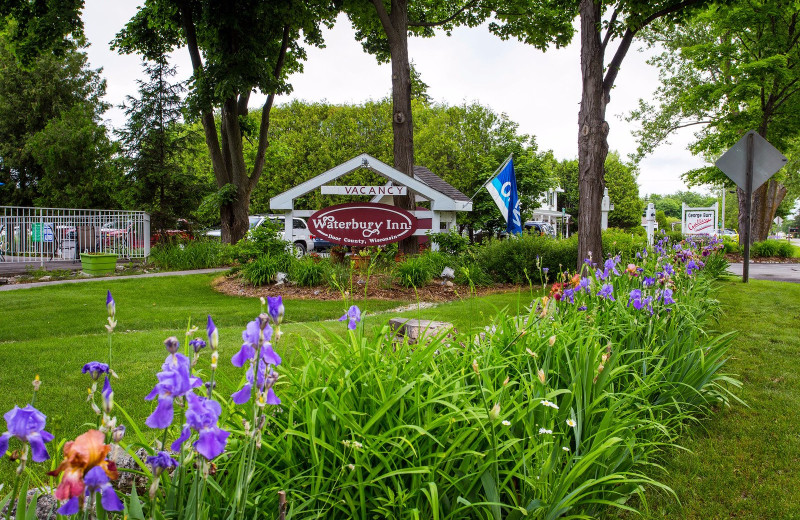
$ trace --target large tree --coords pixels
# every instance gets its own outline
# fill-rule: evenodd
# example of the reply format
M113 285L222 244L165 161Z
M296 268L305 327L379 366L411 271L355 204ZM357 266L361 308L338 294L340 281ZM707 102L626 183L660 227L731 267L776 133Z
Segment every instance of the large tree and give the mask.
M477 26L494 13L496 20L489 24L489 29L505 39L511 34L523 34L526 41L541 48L551 43L565 44L573 32L562 9L552 8L537 0L460 0L456 2L440 0L344 0L343 8L356 29L356 36L367 52L374 54L380 62L390 62L392 84L393 162L395 169L413 177L414 155L414 128L411 109L412 79L408 48L408 34L426 37L434 36L434 29L438 27L448 32L457 25ZM395 205L411 210L415 205L413 194L403 197L395 197ZM416 240L407 239L400 245L405 252L416 252Z
M665 51L650 61L659 67L662 83L657 93L657 107L643 102L633 116L644 121L641 138L640 154L648 153L676 129L692 126L700 128L690 148L692 152L713 161L737 141L748 130L753 129L789 156L795 152L800 129L797 124L800 108L800 3L780 0L739 0L728 7L715 6L699 14L681 28L660 24L649 31L650 43L664 47ZM779 206L788 193L787 184L796 183L797 165L790 165L753 193L751 242L766 239ZM711 167L688 172L684 179L693 184L713 183L734 186L718 169ZM744 190L738 189L740 212L739 230L744 229Z
M188 98L189 111L201 121L218 188L230 194L219 207L223 242L236 242L248 231L248 213L251 194L262 175L268 142L270 113L276 95L291 91L286 77L301 70L305 52L301 44L322 45L321 25L331 23L336 11L332 0L288 0L284 2L265 2L258 0L233 0L222 2L211 0L146 0L144 5L117 36L113 45L122 53L136 53L151 58L180 46L187 47L193 69ZM267 99L260 111L260 127L257 135L245 123L251 95L255 90L265 94ZM249 139L257 142L256 159L249 169L244 156L244 142ZM214 112L219 111L219 128Z
M578 157L580 168L579 265L591 252L596 259L602 256L602 243L600 231L601 204L604 188L604 165L609 149L608 143L609 125L606 120L606 110L611 98L611 93L624 60L631 46L641 31L656 21L675 25L680 23L697 9L709 4L709 0L580 0L576 7L580 16L582 93L578 120ZM609 47L616 43L616 49L612 54Z

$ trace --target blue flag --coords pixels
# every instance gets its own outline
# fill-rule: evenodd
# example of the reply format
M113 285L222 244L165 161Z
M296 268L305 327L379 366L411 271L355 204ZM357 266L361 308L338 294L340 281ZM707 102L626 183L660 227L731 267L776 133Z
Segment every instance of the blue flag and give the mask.
M497 176L492 179L486 186L488 190L504 217L507 223L506 230L511 233L522 233L522 227L520 206L514 169L513 164L513 160L509 160Z

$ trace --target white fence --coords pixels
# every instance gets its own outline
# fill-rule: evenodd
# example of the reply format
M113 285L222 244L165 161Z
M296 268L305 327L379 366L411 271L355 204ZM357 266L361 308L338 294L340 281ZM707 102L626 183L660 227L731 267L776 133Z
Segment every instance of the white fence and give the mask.
M145 212L133 211L77 209L0 206L0 263L41 263L53 261L79 261L81 252L105 252L116 253L122 258L146 258L150 253L150 216Z

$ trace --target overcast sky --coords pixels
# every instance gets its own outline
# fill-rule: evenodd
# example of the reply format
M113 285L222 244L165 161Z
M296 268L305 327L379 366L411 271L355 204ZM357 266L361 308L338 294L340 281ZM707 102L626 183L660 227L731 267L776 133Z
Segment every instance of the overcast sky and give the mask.
M410 40L410 56L434 100L451 104L476 101L508 116L519 124L521 132L535 135L540 150L552 149L558 159L577 157L577 119L580 97L579 47L577 41L566 48L541 52L515 41L502 41L481 27L455 29L451 37L442 35L429 39L414 38ZM342 16L332 30L325 32L326 48L309 50L305 71L292 77L293 94L277 98L278 103L294 99L340 103L358 103L387 96L392 88L389 65L378 65L373 57L363 52L347 19ZM84 14L85 31L90 44L88 54L92 68L102 67L107 83L107 101L117 106L129 95L136 95L136 80L143 77L138 56L121 56L109 50L108 45L116 33L135 12L141 2L136 0L86 0ZM658 84L657 71L645 63L645 55L631 48L617 79L607 113L610 149L619 151L623 158L636 149L636 143L631 133L633 126L620 118L636 106L639 98L649 99ZM671 138L672 145L664 145L641 163L640 194L671 193L686 187L679 177L683 172L705 164L685 150L693 135L688 131ZM186 48L173 54L181 79L188 78L191 72ZM115 108L106 112L106 117L115 128L124 125L125 119L121 110ZM263 103L263 97L254 97L251 106Z

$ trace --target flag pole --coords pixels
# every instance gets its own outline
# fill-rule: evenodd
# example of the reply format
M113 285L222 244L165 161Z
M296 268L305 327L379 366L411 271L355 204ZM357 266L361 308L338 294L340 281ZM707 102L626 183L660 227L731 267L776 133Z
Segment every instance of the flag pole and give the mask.
M511 153L506 159L489 177L473 195L469 200L472 201L477 194L490 182L491 182L498 173L507 165L509 161L511 161L513 157L513 153Z

